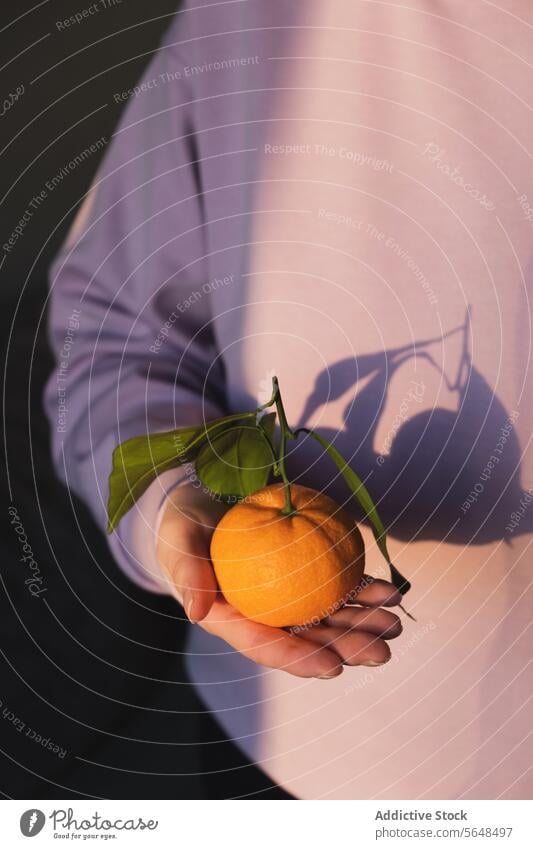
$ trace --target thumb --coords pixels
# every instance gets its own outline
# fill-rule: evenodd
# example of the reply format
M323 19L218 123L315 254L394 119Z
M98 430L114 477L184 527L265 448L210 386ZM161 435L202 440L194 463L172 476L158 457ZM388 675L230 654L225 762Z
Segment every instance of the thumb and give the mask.
M158 556L162 567L167 577L170 591L182 605L190 621L197 622L207 616L215 600L217 593L217 584L209 553L209 533L196 523L186 523L186 527L167 526L161 528L158 545Z

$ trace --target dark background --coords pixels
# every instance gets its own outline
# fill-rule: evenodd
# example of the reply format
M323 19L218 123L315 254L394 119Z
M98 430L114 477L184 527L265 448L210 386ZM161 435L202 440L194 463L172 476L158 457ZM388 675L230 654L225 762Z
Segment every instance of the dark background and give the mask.
M6 484L2 501L2 539L0 635L0 791L5 798L192 798L226 794L207 785L199 775L206 767L200 758L218 732L200 719L203 709L186 679L181 656L185 626L174 601L142 592L123 577L108 553L106 541L81 504L56 480L50 461L48 425L41 408L42 387L53 365L46 339L47 270L99 165L100 153L78 166L44 199L10 253L0 250L2 343L5 358L4 397ZM151 57L175 9L175 0L155 0L149 4L123 0L62 31L55 24L91 4L47 0L8 7L11 19L0 23L2 100L24 84L24 95L2 116L1 167L1 245L5 243L34 196L70 160L103 135L109 137L125 104L115 104L113 94L133 86ZM16 509L47 588L42 597L33 598L25 584L20 545L7 511L11 505ZM238 755L218 743L207 748L223 755L224 765L244 776ZM68 751L63 759L44 745L49 741Z

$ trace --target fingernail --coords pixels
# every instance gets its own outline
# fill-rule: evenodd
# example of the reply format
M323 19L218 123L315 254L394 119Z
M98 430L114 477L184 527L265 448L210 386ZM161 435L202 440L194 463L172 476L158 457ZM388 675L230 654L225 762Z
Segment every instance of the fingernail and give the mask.
M386 602L384 606L395 606L400 605L403 599L402 594L398 591L397 591L389 597Z
M341 674L343 670L339 670L324 674L315 676L318 679L324 680L328 680L337 677Z
M190 591L185 590L183 597L183 605L187 616L191 623L195 624L197 621L193 615L193 609L195 601L194 594Z
M387 660L382 661L378 661L368 660L363 665L374 667L381 666L388 662Z

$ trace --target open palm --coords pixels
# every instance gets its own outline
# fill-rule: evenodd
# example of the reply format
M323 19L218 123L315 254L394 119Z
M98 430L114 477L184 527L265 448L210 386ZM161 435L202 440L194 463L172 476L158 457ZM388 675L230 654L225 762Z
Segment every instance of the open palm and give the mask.
M240 653L259 664L279 669L300 677L332 678L342 673L344 665L353 666L359 665L374 666L384 664L390 657L390 650L386 641L399 635L403 627L397 615L383 608L401 603L401 596L391 583L366 576L365 587L357 594L357 603L346 606L317 625L290 631L257 623L246 618L225 601L219 590L209 555L210 539L218 521L227 508L200 490L186 485L175 490L169 497L159 530L157 544L157 556L174 593L182 603L189 618L210 633L224 640Z

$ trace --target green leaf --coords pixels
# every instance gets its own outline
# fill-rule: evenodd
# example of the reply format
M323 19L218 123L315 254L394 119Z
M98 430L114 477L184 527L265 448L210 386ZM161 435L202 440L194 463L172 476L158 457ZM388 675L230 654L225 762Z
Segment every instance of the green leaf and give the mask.
M275 476L279 476L280 474L278 459L275 447L275 434L276 412L272 412L261 417L258 423L263 432L263 435L267 443L272 459L272 470Z
M203 444L195 461L196 473L203 484L212 492L224 498L244 497L262 488L267 484L275 460L270 435L274 433L275 413L271 413L261 419L260 423L228 428Z
M237 421L244 421L254 417L256 413L244 413L224 417L196 426L131 438L118 445L113 452L112 469L109 480L108 519L107 532L112 532L123 517L143 494L156 477L164 472L193 460L203 444L210 436L229 427Z
M274 452L273 445L275 431L276 413L272 412L267 414L262 415L258 422L259 427L263 429L266 435L272 446L272 449Z
M378 546L389 566L392 584L404 595L411 587L410 583L405 579L392 563L387 547L386 532L373 501L365 485L337 449L317 433L306 428L301 428L296 432L305 432L319 443L326 451L337 466L349 487L357 499L369 521Z

